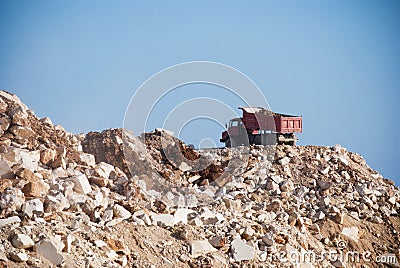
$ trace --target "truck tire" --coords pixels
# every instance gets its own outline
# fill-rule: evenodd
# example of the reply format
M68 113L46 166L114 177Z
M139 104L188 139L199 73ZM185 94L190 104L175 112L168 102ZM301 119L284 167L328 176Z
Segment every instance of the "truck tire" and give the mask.
M225 147L230 148L231 146L231 141L229 137L225 142Z

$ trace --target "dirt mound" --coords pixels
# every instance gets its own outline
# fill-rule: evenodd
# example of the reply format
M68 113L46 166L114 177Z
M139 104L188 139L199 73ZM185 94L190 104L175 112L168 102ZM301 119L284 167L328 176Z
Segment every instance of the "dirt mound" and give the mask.
M122 129L109 129L101 132L90 132L86 134L82 140L82 148L84 152L92 154L95 156L96 163L105 162L113 165L119 168L127 174L129 174L129 170L124 156L122 143L123 143L122 136L123 138Z

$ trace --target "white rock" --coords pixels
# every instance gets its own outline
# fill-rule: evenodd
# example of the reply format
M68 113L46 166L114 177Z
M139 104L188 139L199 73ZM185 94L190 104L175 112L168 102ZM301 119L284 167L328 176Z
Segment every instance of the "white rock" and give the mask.
M114 216L119 218L126 219L130 218L132 214L122 206L117 204L115 204L113 208Z
M358 227L354 226L353 227L343 228L342 230L342 234L350 238L356 242L358 242L359 238L359 236Z
M16 253L14 253L11 255L11 259L16 262L24 262L28 260L28 255L24 253L20 252Z
M338 160L345 165L348 166L349 164L348 160L343 156L341 156L337 157Z
M96 165L95 159L94 155L86 153L81 153L80 156L80 160L88 165L88 166L93 167Z
M202 177L200 175L196 175L194 176L190 176L192 177L188 178L188 182L191 183L192 183Z
M53 124L50 118L48 117L44 117L40 119L40 122L45 123L43 124L53 125Z
M394 205L396 204L396 196L391 196L393 197L390 197L387 201L389 204Z
M325 214L321 211L320 211L316 213L314 217L315 217L316 220L321 220L325 218Z
M283 192L289 192L293 191L294 187L293 182L289 179L284 181L280 184L280 190Z
M121 144L123 144L123 139L116 135L114 137L113 135L114 142L120 145Z
M23 212L30 217L32 217L34 213L43 213L44 211L43 203L42 203L40 199L33 199L24 203L22 207L22 212Z
M94 169L98 176L108 179L111 172L114 171L115 173L115 170L113 166L109 164L104 162L100 162L100 163L96 165Z
M20 211L21 208L25 199L25 197L21 190L17 188L6 188L0 195L0 209L7 209L13 211Z
M64 257L59 251L54 243L48 239L43 239L39 241L39 242L35 244L34 251L41 255L47 259L52 263L55 265L60 265L64 262Z
M2 227L10 224L17 223L21 222L21 219L17 216L13 216L11 217L3 219L0 219L0 227Z
M57 192L53 193L50 191L52 194L48 194L46 197L45 204L45 212L59 212L69 208L70 206L67 199L61 192ZM54 194L56 195L51 195Z
M71 234L69 234L64 237L63 237L62 241L64 244L63 252L70 253L71 253L72 245L72 243L75 239L73 235Z
M191 168L186 162L182 162L179 167L179 169L183 171L184 172L191 170Z
M94 242L95 246L99 248L105 247L108 245L102 240L97 240L95 241Z
M255 255L255 251L253 247L253 246L248 245L245 241L239 238L236 239L231 242L231 251L233 258L237 261L246 260L250 260L254 259Z
M109 221L104 225L108 227L114 226L124 221L124 219L122 218L116 218L114 219Z
M290 158L286 157L284 157L278 160L278 161L280 165L286 165L290 163Z
M180 223L186 224L188 223L187 218L189 214L195 213L195 211L191 209L189 209L179 208L179 210L178 208L174 214L173 223L174 224Z
M321 170L320 171L321 174L325 175L329 173L330 168L328 165L325 169Z
M330 203L330 198L328 197L321 197L320 201L320 205L322 206L326 206L325 207L329 205Z
M163 267L167 267L170 268L174 267L174 265L171 261L166 258L162 256L161 255L163 262Z
M15 153L18 154L20 154L15 157L19 160L16 161L20 163L20 167L23 168L29 169L30 171L34 172L37 170L39 161L40 159L40 152L38 151L28 151L20 149L19 150L15 149Z
M151 214L152 221L153 219L153 224L157 225L159 223L163 224L161 225L172 226L174 222L174 216L169 214L153 214L152 216Z
M271 181L272 180L277 184L279 185L283 180L283 178L281 176L277 175L272 175L271 177Z
M262 214L260 214L257 218L257 220L264 223L270 223L275 219L276 215L276 213L274 212L266 212Z
M88 180L85 174L81 174L76 176L70 178L70 179L74 184L74 191L79 192L77 193L87 194L91 192L92 190L92 189Z
M174 132L170 130L168 130L161 128L156 128L154 129L158 132L164 132L170 136L173 136L174 134Z
M206 207L203 208L203 212L200 216L200 217L205 225L215 224L221 222L225 221L225 220L224 216L220 213L218 212L214 212L210 210Z
M350 178L350 176L347 171L342 171L341 174L346 180L349 180Z
M209 253L215 252L218 250L212 246L207 240L196 240L191 243L191 253L193 258L196 258L200 256L205 255Z
M16 248L22 249L26 249L30 248L35 245L34 244L33 240L28 236L23 234L18 234L14 236L11 241L12 245Z
M113 261L118 258L118 254L113 250L110 250L110 251L106 253L106 255L108 258L109 259L112 261Z

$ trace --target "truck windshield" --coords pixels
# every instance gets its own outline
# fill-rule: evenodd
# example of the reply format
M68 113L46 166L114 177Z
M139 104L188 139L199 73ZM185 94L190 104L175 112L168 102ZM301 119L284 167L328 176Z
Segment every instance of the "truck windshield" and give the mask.
M238 126L238 121L230 121L230 126L233 127Z

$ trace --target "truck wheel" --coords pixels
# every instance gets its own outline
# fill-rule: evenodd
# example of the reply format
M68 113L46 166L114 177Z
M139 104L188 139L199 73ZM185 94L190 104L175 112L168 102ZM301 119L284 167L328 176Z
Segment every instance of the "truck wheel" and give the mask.
M231 141L229 137L225 142L225 147L230 148L231 146Z

